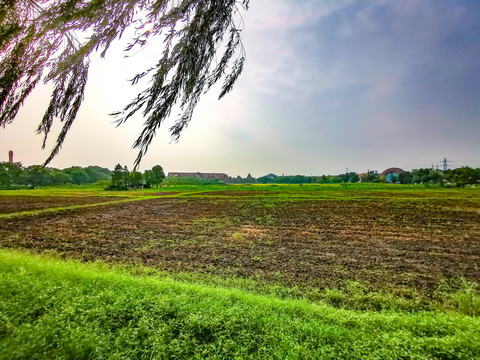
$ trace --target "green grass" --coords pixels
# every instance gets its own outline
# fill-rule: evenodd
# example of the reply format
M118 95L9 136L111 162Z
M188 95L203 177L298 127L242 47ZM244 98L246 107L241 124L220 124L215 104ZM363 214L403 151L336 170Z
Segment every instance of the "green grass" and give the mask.
M40 209L20 211L12 213L0 214L0 219L9 219L28 216L32 216L44 214L58 213L63 212L72 211L86 208L109 205L114 204L145 200L155 198L157 197L144 197L138 197L112 201L106 202L102 202L90 204L86 204L65 206L55 207Z
M269 196L284 197L338 198L361 198L369 199L377 197L392 197L399 196L418 199L423 197L448 199L465 198L478 199L480 194L480 188L459 189L455 188L442 188L438 186L379 184L361 184L346 184L347 186L340 184L306 184L302 185L292 184L247 184L225 185L167 185L157 188L122 191L106 191L101 188L89 186L65 187L52 187L32 189L12 190L0 190L0 196L17 196L21 195L30 196L71 196L75 197L83 196L122 197L160 196L162 192L178 192L177 196L219 196L223 192L233 191L237 192L242 191L253 193L247 196L271 197ZM201 195L212 192L219 194Z
M280 271L271 275L269 280L259 276L245 277L222 275L198 272L168 272L145 266L128 264L122 264L122 271L127 271L132 274L143 276L167 277L177 281L201 284L209 286L217 286L240 289L257 294L270 295L283 299L305 299L311 302L322 302L337 308L364 311L403 311L407 312L424 311L456 312L463 315L474 316L480 316L480 286L475 282L462 278L443 279L433 294L422 293L417 289L408 286L398 287L391 286L387 288L378 289L367 282L355 280L346 281L342 288L328 288L322 289L304 284L289 286L285 285ZM239 242L245 241L242 233L234 233L231 238ZM148 249L153 244L147 244L144 249Z
M480 319L452 312L360 311L337 309L323 303L313 303L299 299L282 299L274 295L259 295L241 290L149 276L137 276L97 264L83 264L73 261L64 262L55 259L2 250L0 258L0 359L50 359L54 358L99 359L184 359L188 358L257 359L400 359L474 359L480 357Z

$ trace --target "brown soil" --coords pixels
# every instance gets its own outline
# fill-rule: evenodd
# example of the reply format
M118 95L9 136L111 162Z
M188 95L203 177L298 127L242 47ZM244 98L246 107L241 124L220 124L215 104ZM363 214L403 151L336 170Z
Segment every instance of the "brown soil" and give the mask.
M376 286L410 286L422 291L433 291L442 277L461 276L480 282L480 215L476 212L455 210L445 206L439 201L427 207L421 202L396 203L385 200L332 201L328 200L283 201L272 203L262 199L193 199L161 198L135 202L110 205L106 207L85 209L67 214L52 214L26 218L0 221L0 246L38 251L54 250L66 256L90 261L100 259L112 262L133 262L168 270L206 272L224 275L259 276L264 279L282 279L286 285L311 285L321 287L341 286L344 281L356 279L369 282Z
M54 196L50 197L30 196L0 196L0 214L3 214L17 212L31 210L45 209L55 207L61 207L73 205L77 205L117 201L123 199L120 197L66 197Z
M244 197L259 196L263 196L265 195L270 196L274 196L280 194L280 192L270 191L261 191L249 190L251 191L241 190L236 191L234 190L227 190L225 191L221 190L217 190L219 191L204 192L203 191L201 195L205 195L226 196L239 196Z

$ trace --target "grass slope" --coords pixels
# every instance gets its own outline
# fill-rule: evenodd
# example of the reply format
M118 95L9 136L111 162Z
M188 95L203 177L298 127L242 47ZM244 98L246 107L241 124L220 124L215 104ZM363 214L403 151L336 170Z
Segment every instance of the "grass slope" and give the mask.
M206 358L351 359L472 359L480 357L480 319L450 312L405 312L399 311L373 312L336 309L321 303L314 304L305 300L281 299L272 295L258 295L240 290L176 281L168 278L140 277L96 265L68 262L17 252L1 250L0 258L0 359L50 359L54 358L101 359L165 359Z

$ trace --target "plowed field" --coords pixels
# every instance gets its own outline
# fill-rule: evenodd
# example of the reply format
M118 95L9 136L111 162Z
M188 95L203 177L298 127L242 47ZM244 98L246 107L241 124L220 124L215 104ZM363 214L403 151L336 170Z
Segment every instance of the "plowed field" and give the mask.
M116 201L123 199L118 197L100 197L96 196L86 197L72 197L50 196L0 196L0 214L4 214L32 210L45 209L55 207L61 207L73 205L93 204L105 202Z
M480 217L476 197L459 199L438 196L433 199L411 198L380 197L369 199L306 199L262 197L241 197L237 190L231 197L159 198L83 209L68 213L46 214L20 218L0 220L0 246L11 248L25 248L37 252L54 250L64 256L90 261L99 259L111 262L136 263L171 271L203 272L280 281L287 285L307 285L321 288L341 286L346 280L361 280L381 288L403 286L413 287L423 292L433 292L443 278L463 276L472 281L480 282ZM4 197L0 203L8 203L10 197ZM46 204L50 199L39 200L39 204Z

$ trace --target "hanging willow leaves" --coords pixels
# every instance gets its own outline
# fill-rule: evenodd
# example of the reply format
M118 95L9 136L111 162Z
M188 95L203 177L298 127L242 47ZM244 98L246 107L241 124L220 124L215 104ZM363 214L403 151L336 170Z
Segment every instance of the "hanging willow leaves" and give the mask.
M130 81L133 85L149 75L150 85L121 110L112 114L120 125L139 112L144 118L144 127L133 146L140 151L134 165L137 167L159 128L170 115L175 105L179 106L181 113L169 131L176 141L190 121L194 110L201 96L220 80L224 79L220 98L229 92L242 71L245 61L245 54L240 35L241 11L248 9L248 0L89 0L0 0L0 125L4 126L13 122L22 104L37 84L42 81L53 85L51 100L36 131L44 137L43 148L56 120L62 124L55 145L45 163L49 163L59 151L83 101L91 55L98 51L103 58L113 41L119 39L127 28L135 28L135 36L125 49L127 53L134 53L157 37L164 40L156 66L138 72Z

